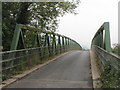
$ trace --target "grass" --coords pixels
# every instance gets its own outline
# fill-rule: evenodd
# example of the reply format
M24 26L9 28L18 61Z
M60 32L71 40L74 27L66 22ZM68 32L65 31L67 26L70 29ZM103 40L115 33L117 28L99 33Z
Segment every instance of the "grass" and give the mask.
M120 56L120 44L116 44L114 48L112 48L112 52L115 54Z
M107 61L104 67L104 70L101 75L101 78L100 78L103 84L103 88L120 88L120 71L115 70L111 65L112 64L108 61Z
M21 60L19 66L16 67L17 67L12 69L12 70L9 70L9 72L2 73L2 81L9 79L9 78L11 78L11 76L21 74L23 73L23 71L29 70L37 65L44 64L46 62L49 61L50 59L55 58L55 57L58 56L57 54L56 56L51 56L51 57L42 60L32 60L32 61L28 61L28 62L26 62ZM9 72L10 72L10 73Z

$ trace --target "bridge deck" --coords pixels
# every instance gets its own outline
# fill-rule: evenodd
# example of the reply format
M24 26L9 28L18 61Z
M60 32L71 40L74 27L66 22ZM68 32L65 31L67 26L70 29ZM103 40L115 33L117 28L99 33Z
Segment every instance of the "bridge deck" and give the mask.
M92 88L92 83L90 65L90 59L89 52L87 51L74 51L72 52L67 54L61 57L49 64L39 69L33 73L32 73L24 78L6 87L9 88Z

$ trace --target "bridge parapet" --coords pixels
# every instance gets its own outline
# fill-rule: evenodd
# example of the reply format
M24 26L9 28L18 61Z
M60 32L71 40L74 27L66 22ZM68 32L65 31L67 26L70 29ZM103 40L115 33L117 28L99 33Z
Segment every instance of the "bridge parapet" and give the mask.
M92 45L96 45L108 51L111 51L111 46L110 35L109 26L109 22L105 22L99 29L94 36L92 40Z
M109 22L105 22L96 33L93 39L92 38L91 48L94 58L93 58L97 65L100 70L101 76L100 74L101 78L101 79L103 83L104 84L108 87L106 88L113 87L111 88L118 87L116 88L120 87L119 81L120 79L119 73L120 75L120 56L116 55L111 52L111 48L110 35L109 26ZM113 81L112 82L111 84L111 79L112 80L115 80Z
M112 66L113 66L117 71L119 67L119 70L120 68L119 64L120 66L120 57L116 55L111 52L111 48L110 35L109 26L109 22L105 22L99 29L96 33L92 40L91 48L94 53L96 54L100 61L101 65L102 68L108 60L109 61L110 61Z
M57 33L52 32L39 29L32 27L19 24L17 24L16 27L16 29L15 29L13 38L10 50L23 49L28 48L32 48L44 46L53 46L53 47L65 45L68 46L72 46L82 49L82 47L74 40L70 38L63 35L61 35Z
M2 69L0 71L2 71L2 79L5 80L9 78L14 74L19 73L21 71L37 64L43 63L44 61L45 60L54 56L62 53L65 52L72 50L79 50L83 48L77 43L77 42L72 39L67 37L53 32L47 31L42 30L28 26L23 25L19 24L17 24L15 29L11 46L10 51L0 52L0 53L2 56L2 61L0 63L2 63Z
M119 69L120 71L120 56L118 56L112 53L107 51L100 47L95 45L93 45L92 48L92 50L95 54L99 60L100 61L98 61L100 66L103 71L104 71L105 66L107 62L110 62L110 64L112 67L113 68L118 71Z

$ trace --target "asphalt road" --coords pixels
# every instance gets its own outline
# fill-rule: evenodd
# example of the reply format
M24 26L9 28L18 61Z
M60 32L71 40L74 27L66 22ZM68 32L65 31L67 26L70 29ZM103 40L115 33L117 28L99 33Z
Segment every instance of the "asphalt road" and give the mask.
M92 88L91 69L90 71L90 59L89 52L87 51L73 51L61 57L49 64L41 68L20 80L6 87L9 88Z

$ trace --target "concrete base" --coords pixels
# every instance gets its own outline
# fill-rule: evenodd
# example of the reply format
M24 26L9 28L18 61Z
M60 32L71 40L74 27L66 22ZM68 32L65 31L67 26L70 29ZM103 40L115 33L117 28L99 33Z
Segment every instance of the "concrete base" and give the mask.
M93 82L93 86L94 90L96 88L101 88L102 86L102 84L100 80L99 81L100 75L100 71L98 67L96 66L98 66L96 60L94 53L90 50L90 54L91 64L92 76Z

